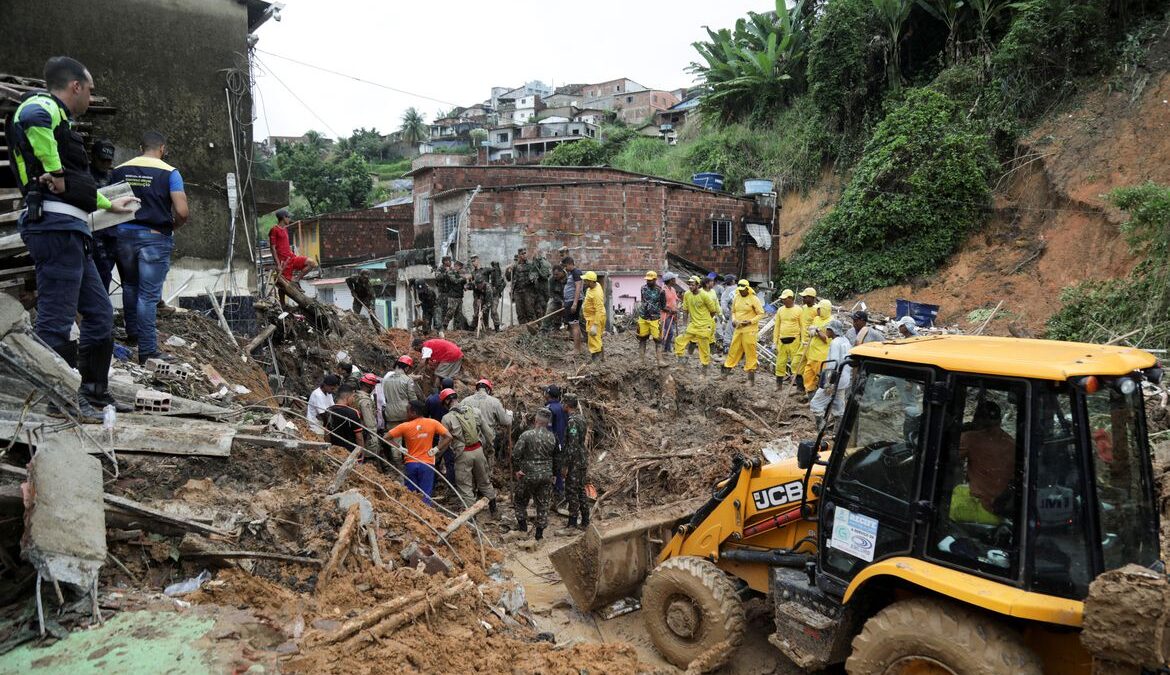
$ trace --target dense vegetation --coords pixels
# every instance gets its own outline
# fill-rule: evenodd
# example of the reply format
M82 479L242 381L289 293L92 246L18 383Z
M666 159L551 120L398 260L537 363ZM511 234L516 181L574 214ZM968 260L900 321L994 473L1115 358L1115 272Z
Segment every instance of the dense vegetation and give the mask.
M1141 260L1128 278L1116 280L1085 282L1066 288L1062 296L1063 308L1048 320L1048 335L1055 339L1099 341L1125 335L1132 344L1170 344L1170 187L1148 183L1143 185L1115 190L1108 196L1112 203L1129 214L1130 220L1122 226L1130 247Z
M771 178L785 189L807 189L829 167L850 176L836 209L811 227L802 248L778 266L779 281L787 285L816 285L837 296L865 291L934 271L987 218L990 186L998 171L996 162L1012 159L1019 135L1041 116L1061 107L1088 77L1098 75L1135 51L1143 23L1159 18L1168 0L801 0L789 8L780 0L770 13L750 13L731 28L707 31L709 39L694 44L700 59L690 68L701 80L700 120L689 120L676 146L645 138L560 150L557 163L607 163L619 168L685 180L703 170L722 173L733 191L744 178Z

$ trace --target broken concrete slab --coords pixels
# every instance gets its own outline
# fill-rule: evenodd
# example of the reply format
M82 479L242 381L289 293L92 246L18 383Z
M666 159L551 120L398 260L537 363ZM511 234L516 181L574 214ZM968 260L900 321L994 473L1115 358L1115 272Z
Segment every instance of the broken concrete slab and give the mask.
M22 538L22 553L45 578L75 585L86 590L93 588L106 557L106 535L103 501L103 476L100 462L75 448L59 448L37 452L29 464L25 495L25 532Z
M373 508L370 502L357 489L352 489L342 493L334 494L329 495L329 499L338 503L339 509L343 512L348 512L350 506L356 503L359 507L359 524L364 525L370 523L373 517Z
M237 434L234 442L245 443L262 447L268 447L292 450L325 450L331 447L331 443L284 438Z
M61 419L35 413L26 414L22 422L20 410L0 410L0 438L12 438L20 427L21 441L30 442L39 449L78 448L89 454L101 453L103 449L96 446L94 441L116 452L198 456L225 457L230 455L236 431L231 425L196 420L133 414L119 414L112 434L103 430L102 424L84 424L79 427Z

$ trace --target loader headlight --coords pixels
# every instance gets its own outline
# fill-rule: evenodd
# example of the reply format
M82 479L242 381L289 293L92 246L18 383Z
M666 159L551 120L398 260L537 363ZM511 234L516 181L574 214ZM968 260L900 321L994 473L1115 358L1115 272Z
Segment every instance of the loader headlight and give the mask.
M1137 388L1137 384L1133 378L1121 378L1116 383L1117 390L1122 394L1127 396L1133 394Z

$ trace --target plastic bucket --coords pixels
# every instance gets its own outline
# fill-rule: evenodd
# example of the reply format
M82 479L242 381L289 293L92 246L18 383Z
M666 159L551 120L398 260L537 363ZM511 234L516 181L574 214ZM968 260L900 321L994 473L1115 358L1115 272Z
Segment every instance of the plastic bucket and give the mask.
M692 179L692 183L705 189L716 191L722 191L724 184L724 175L711 172L693 174Z
M773 192L774 183L770 180L764 179L750 179L744 181L744 192L749 195L758 194L765 194Z

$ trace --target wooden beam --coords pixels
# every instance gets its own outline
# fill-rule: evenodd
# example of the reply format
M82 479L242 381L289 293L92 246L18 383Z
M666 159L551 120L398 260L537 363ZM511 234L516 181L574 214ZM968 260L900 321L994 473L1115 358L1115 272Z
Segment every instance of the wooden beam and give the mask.
M329 448L332 444L325 442L310 441L297 439L262 436L236 434L233 442L259 446L294 450L324 450Z

